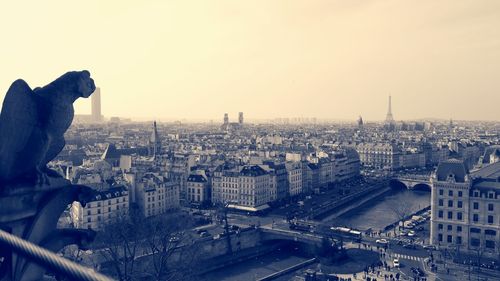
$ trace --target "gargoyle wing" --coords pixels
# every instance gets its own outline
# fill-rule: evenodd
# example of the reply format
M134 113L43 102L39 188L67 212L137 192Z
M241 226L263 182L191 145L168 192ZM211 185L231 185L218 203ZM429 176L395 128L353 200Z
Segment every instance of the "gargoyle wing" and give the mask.
M18 79L10 87L4 99L2 109L0 116L0 180L10 179L11 175L20 167L15 167L15 163L19 153L25 148L34 128L38 122L38 112L36 98L33 94L32 90L24 80Z
M61 152L65 145L65 141L64 137L61 137L56 139L52 139L44 158L43 163L45 165L52 160L57 157L60 152Z

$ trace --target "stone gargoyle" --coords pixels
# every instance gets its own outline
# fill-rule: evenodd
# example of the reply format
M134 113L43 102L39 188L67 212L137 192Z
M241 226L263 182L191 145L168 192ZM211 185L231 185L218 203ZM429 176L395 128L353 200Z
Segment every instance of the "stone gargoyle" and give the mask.
M46 86L32 90L24 80L16 80L10 87L5 97L0 116L0 185L15 184L22 182L33 182L37 184L48 184L48 176L55 176L56 172L47 168L47 163L56 157L65 145L64 134L71 124L74 116L73 104L79 97L87 98L95 91L95 84L87 70L68 72Z

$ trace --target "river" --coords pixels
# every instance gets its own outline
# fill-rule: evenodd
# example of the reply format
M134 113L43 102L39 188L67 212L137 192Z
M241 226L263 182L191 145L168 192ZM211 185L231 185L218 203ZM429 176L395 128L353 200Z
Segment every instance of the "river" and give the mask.
M421 190L393 189L385 194L366 203L357 208L347 212L339 217L334 219L325 218L323 221L340 226L345 226L362 230L372 229L375 230L379 230L399 220L397 213L403 211L407 213L413 213L430 205L430 192Z
M335 219L328 219L322 220L335 225L343 225L363 230L370 229L380 229L399 220L392 207L403 204L412 213L424 208L430 204L430 192L426 191L408 190L400 190L394 189L374 199L369 201L357 208L346 213ZM221 281L254 280L266 276L290 266L297 264L310 258L301 255L293 249L282 249L277 251L224 268L213 271L202 276L202 281L208 281L223 280ZM287 278L281 278L278 280L287 280L295 274L291 273Z
M258 257L224 268L213 271L201 276L201 281L243 281L256 280L307 260L309 258L302 255L293 248L282 247L282 249L274 251L274 252Z

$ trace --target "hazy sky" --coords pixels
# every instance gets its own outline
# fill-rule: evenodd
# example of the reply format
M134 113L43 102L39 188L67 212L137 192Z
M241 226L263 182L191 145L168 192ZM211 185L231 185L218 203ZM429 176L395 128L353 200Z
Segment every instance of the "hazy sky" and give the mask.
M0 5L0 95L2 99L10 84L17 78L23 78L33 87L46 84L68 70L89 69L101 90L103 114L107 116L125 116L147 118L201 118L221 120L224 112L229 112L231 120L237 120L237 111L244 111L247 118L266 118L298 116L337 119L356 119L359 114L366 120L384 119L387 108L387 95L393 96L393 114L396 119L410 119L427 117L500 120L500 1L461 0L387 1L326 0L200 1L66 1L3 1ZM76 102L77 113L90 113L90 100Z

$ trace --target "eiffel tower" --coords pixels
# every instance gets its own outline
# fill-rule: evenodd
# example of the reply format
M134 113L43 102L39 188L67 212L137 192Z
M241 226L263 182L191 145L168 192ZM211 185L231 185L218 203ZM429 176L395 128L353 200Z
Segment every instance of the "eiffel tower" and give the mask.
M389 102L388 111L387 113L385 122L389 124L390 124L394 123L394 119L392 114L391 97L390 95L389 97Z

